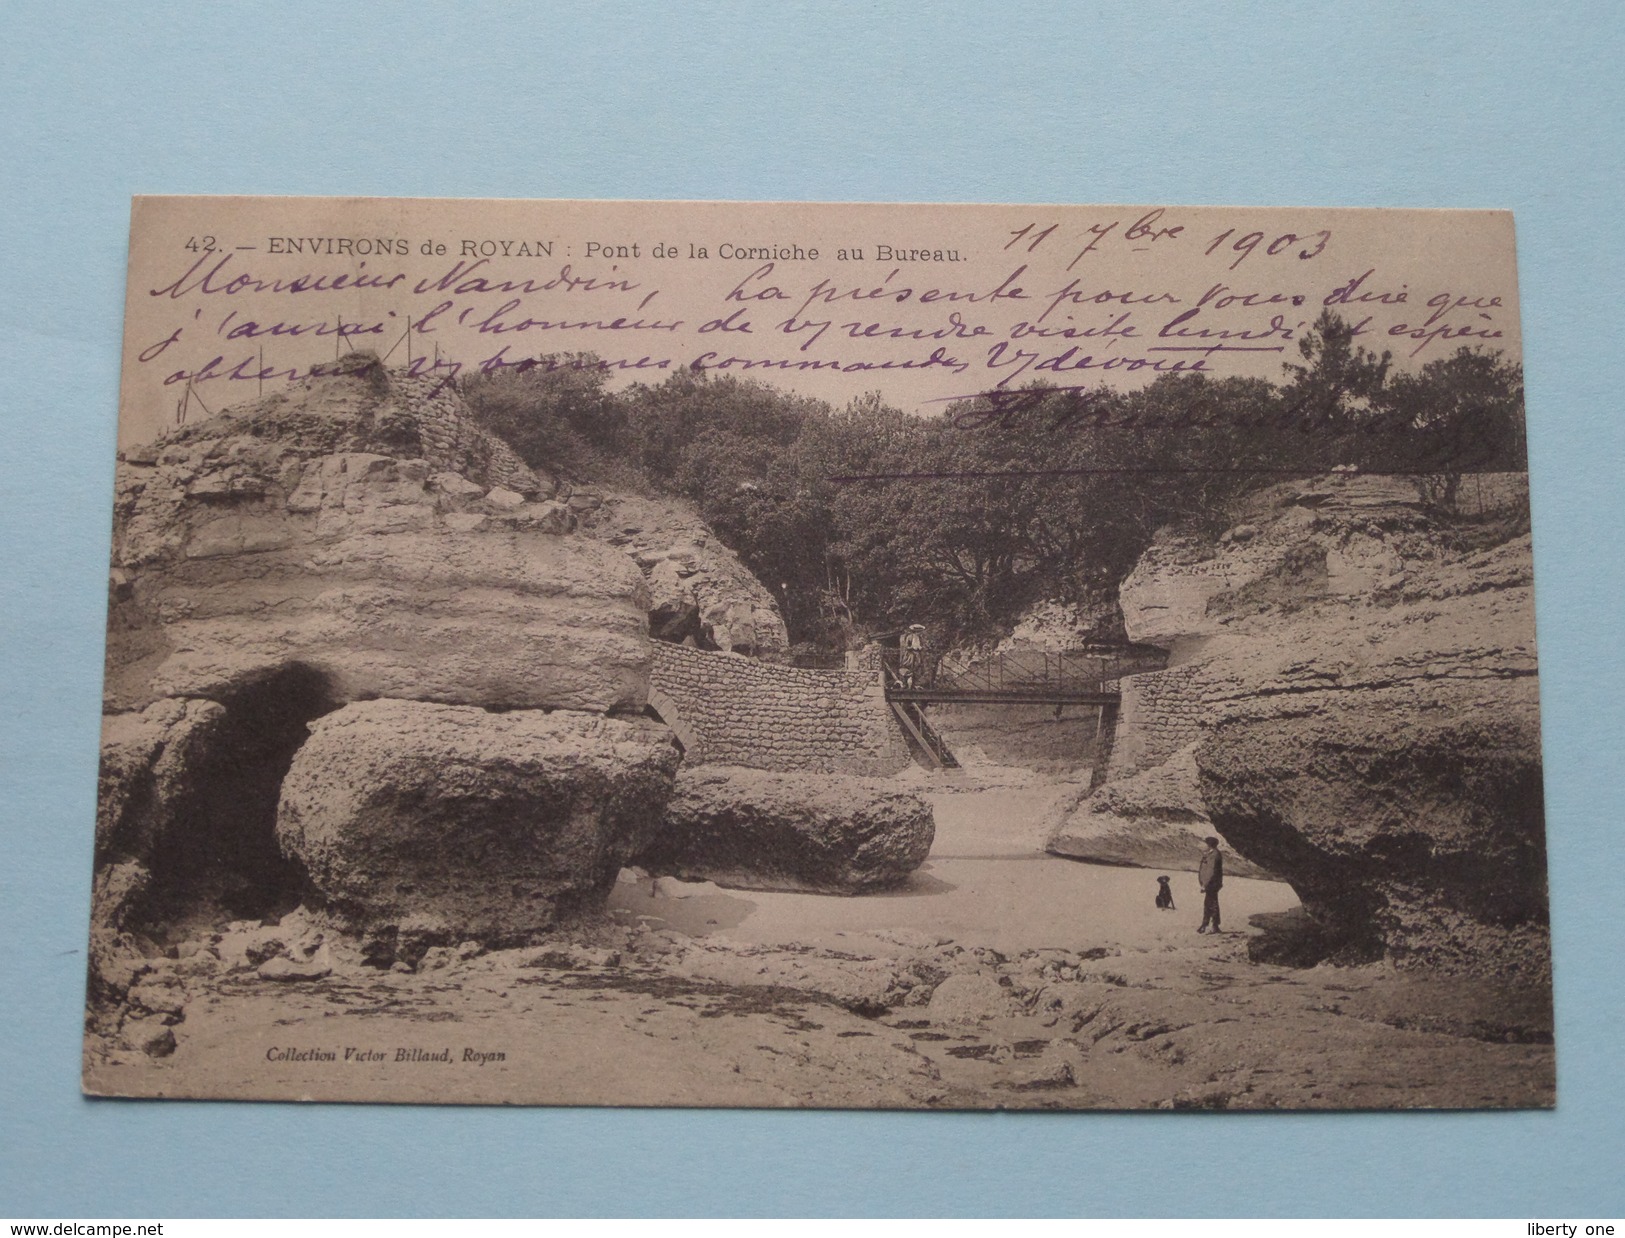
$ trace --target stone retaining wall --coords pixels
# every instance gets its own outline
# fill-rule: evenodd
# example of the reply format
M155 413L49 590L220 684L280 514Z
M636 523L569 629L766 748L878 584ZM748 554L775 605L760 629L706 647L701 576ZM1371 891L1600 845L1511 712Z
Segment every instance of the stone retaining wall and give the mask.
M902 769L910 762L906 745L874 673L791 668L731 653L710 652L656 641L649 703L684 743L686 764L721 763L775 771L818 771L885 777Z
M487 483L523 494L548 496L554 488L530 469L508 444L475 423L461 396L437 375L410 377L399 371L391 371L388 378L392 396L412 418L420 439L423 456L438 468L464 472L470 460L478 463L479 471Z
M1201 664L1195 663L1175 668L1129 676L1120 681L1121 703L1106 780L1120 779L1161 764L1200 737L1202 719L1206 709L1202 694Z

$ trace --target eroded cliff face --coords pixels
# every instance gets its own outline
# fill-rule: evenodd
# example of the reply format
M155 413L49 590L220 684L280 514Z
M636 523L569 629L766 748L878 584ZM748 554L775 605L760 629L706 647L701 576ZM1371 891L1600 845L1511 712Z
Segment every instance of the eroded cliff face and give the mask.
M118 467L98 831L92 989L117 999L152 945L211 918L276 919L300 902L347 901L370 909L369 928L403 908L313 879L309 858L274 832L290 769L327 717L348 707L376 712L367 741L330 760L342 767L375 750L409 753L436 708L463 707L456 731L493 800L512 783L543 788L520 835L560 854L545 897L517 900L504 932L546 927L561 910L601 897L618 858L636 850L659 823L678 757L663 727L645 741L655 758L609 742L593 760L592 793L621 807L594 814L571 788L586 741L563 718L585 718L592 737L613 724L602 715L638 713L647 701L651 655L646 581L630 556L573 532L574 514L508 447L473 424L455 391L389 371L359 354L328 375L171 433L152 445L125 452ZM516 731L532 737L533 760L519 775L503 764ZM501 882L511 860L487 847L488 871L470 881ZM443 915L448 936L484 922ZM544 745L532 733L559 731L566 738Z
M589 540L563 537L574 523L566 506L542 497L551 490L504 445L469 422L455 393L420 379L363 369L324 378L172 434L149 448L125 453L118 470L106 695L110 710L138 709L166 696L220 698L296 662L321 676L337 701L374 696L525 708L642 709L648 672L647 597L641 576L626 556Z
M1413 479L1338 475L1274 487L1254 497L1218 537L1164 532L1143 558L1120 592L1128 636L1171 648L1170 670L1124 684L1124 718L1111 778L1134 782L1134 804L1195 834L1212 827L1242 856L1292 883L1320 934L1322 953L1385 954L1399 962L1537 976L1547 968L1546 892L1531 557L1524 479L1506 474L1467 481L1456 513L1431 510ZM1114 816L1111 784L1080 806L1062 826L1082 834L1091 807Z
M690 501L674 497L651 498L596 488L582 488L571 495L568 502L579 518L582 533L627 552L644 572L650 595L650 626L656 638L679 643L689 640L698 647L768 657L784 654L789 644L786 626L773 595L713 533Z

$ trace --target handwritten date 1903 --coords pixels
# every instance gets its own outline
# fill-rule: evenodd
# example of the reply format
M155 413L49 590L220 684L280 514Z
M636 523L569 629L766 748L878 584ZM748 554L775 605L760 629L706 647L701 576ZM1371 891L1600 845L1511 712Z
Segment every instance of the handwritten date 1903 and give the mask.
M1276 256L1289 251L1301 241L1306 244L1318 241L1313 247L1298 250L1296 257L1301 260L1308 260L1319 256L1325 249L1331 238L1331 230L1321 230L1301 237L1291 232L1283 233L1270 242L1264 252L1269 256ZM1254 231L1237 238L1230 247L1230 251L1239 255L1228 269L1234 270L1264 242L1266 232ZM1216 236L1204 252L1210 256L1236 231L1232 228Z
M1324 252L1332 238L1332 231L1324 229L1304 234L1283 232L1271 238L1267 231L1255 230L1237 235L1238 229L1233 226L1214 236L1204 249L1204 256L1211 256L1222 249L1225 256L1236 254L1228 269L1233 270L1261 248L1266 256L1274 257L1290 254L1301 260L1315 259ZM1065 267L1070 271L1085 257L1113 241L1128 245L1133 252L1145 252L1163 242L1178 241L1188 229L1182 224L1163 223L1167 208L1154 208L1124 227L1122 219L1092 223L1083 230L1087 239ZM1023 245L1027 253L1033 253L1054 236L1060 225L1054 222L1040 228L1036 221L1011 231L1004 250Z

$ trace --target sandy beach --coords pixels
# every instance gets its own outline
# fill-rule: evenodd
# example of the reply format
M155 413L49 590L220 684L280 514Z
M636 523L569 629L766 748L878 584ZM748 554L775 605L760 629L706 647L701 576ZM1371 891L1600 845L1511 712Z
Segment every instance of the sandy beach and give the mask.
M941 789L926 783L939 825L930 859L902 890L871 897L841 897L735 890L625 872L604 918L526 950L438 952L413 972L378 972L326 944L330 973L276 981L225 966L206 950L155 963L144 984L165 984L176 997L175 1051L158 1063L91 1051L86 1087L100 1094L435 1101L454 1072L458 1099L478 1103L870 1107L1155 1108L1452 1107L1551 1103L1550 1017L1540 998L1474 982L1396 972L1387 965L1287 969L1248 961L1252 916L1290 911L1298 901L1285 883L1235 879L1224 886L1225 935L1197 935L1200 906L1190 874L1174 874L1178 911L1154 908L1155 873L1046 856L1036 826L1060 785L1029 776L983 771Z
M1055 784L1011 770L937 776L918 785L928 790L937 827L930 858L899 890L852 899L793 893L722 890L708 883L691 885L666 878L618 887L609 906L649 917L688 936L754 946L796 942L836 948L846 937L880 931L916 930L1015 954L1028 949L1084 949L1105 945L1141 950L1188 944L1201 919L1201 895L1193 873L1171 873L1177 910L1165 913L1153 907L1157 874L1143 869L1082 863L1044 853L1043 813L1063 791ZM1223 897L1227 929L1241 934L1254 914L1283 912L1299 905L1291 889L1282 882L1229 879Z

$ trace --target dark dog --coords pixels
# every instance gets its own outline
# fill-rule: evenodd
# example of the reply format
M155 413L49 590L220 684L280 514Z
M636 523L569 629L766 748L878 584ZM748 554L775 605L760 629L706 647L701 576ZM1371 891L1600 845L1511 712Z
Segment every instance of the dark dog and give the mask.
M1170 878L1166 876L1158 876L1158 887L1155 899L1155 906L1162 910L1176 910L1170 886Z

